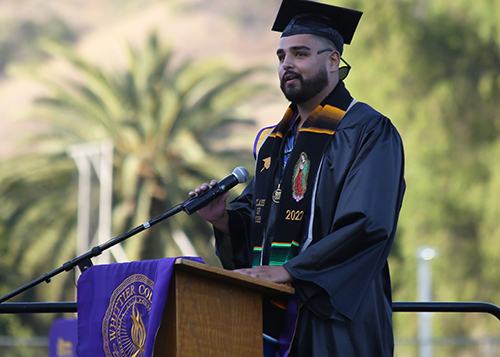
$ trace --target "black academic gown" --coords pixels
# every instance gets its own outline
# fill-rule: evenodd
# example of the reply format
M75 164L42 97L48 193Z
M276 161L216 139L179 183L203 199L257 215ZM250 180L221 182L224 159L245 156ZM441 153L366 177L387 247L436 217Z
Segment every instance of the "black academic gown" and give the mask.
M284 265L288 272L295 277L294 287L303 304L299 312L298 322L291 355L300 356L392 356L394 347L392 328L392 303L390 277L387 259L394 239L398 217L405 189L403 145L399 135L388 119L365 104L357 102L345 115L325 151L322 165L317 178L315 200L308 215L310 228L308 233L302 232L302 245L309 235L312 241L308 247ZM229 213L230 236L215 231L218 254L224 267L231 269L251 266L250 224L253 212L253 180L239 197L233 201ZM269 217L267 227L274 224L273 217Z

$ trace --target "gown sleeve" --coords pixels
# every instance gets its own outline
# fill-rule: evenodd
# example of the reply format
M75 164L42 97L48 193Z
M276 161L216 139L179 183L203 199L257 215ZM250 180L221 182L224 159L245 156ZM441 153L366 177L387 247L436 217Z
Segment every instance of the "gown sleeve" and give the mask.
M250 234L251 228L252 211L254 179L252 178L242 194L230 203L231 210L227 210L229 217L229 235L225 234L217 229L214 230L216 241L216 253L220 260L223 267L230 270L242 268L247 268L252 266L252 254Z
M373 289L373 283L382 286L387 301L391 299L389 274L387 264L387 260L394 237L399 213L405 188L403 174L404 168L403 147L399 134L388 119L380 115L367 121L366 125L353 125L337 131L325 154L322 170L319 175L316 201L314 205L313 240L310 246L284 265L288 272L296 278L294 285L299 296L305 305L320 317L330 318L353 319L368 289Z

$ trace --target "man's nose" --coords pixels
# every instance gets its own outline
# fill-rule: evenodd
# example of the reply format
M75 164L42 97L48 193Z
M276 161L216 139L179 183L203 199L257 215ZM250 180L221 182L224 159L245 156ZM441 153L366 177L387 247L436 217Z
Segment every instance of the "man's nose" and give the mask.
M292 58L290 57L292 56L285 56L285 59L284 57L282 65L284 69L289 69L294 67L294 63Z

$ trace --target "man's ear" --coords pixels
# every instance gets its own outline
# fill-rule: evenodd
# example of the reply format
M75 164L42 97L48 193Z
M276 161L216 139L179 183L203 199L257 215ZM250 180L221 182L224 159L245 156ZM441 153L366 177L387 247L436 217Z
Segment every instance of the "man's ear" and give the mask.
M340 64L340 55L338 51L332 51L329 56L330 73L331 72L333 72L338 71Z

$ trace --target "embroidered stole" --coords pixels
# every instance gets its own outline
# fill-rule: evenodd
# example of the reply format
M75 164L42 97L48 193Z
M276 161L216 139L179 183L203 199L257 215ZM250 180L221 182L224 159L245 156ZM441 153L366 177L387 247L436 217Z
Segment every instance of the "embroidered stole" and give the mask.
M343 83L339 82L335 89L313 112L304 123L298 134L295 144L285 166L283 160L283 151L286 137L293 125L297 110L295 106L291 105L280 122L264 140L257 154L254 188L254 219L252 223L253 266L266 265L282 265L297 255L299 251L301 240L306 232L314 185L323 155L339 124L353 100ZM286 356L292 339L297 311L297 307L291 308L287 300L273 299L264 301L264 356L273 355L276 348L280 351L279 356ZM284 327L285 320L293 325ZM256 143L263 138L257 137Z
M252 228L253 250L253 266L263 265L282 265L298 254L300 242L306 227L306 217L310 207L312 196L312 190L325 149L333 136L352 99L341 81L336 89L311 114L304 123L297 137L296 142L285 167L283 163L283 148L287 133L293 124L294 114L296 107L290 105L281 121L263 143L257 155L254 191L255 214ZM269 259L262 259L263 239L271 244L263 249L270 249ZM279 229L267 227L269 217L271 224L278 224Z

